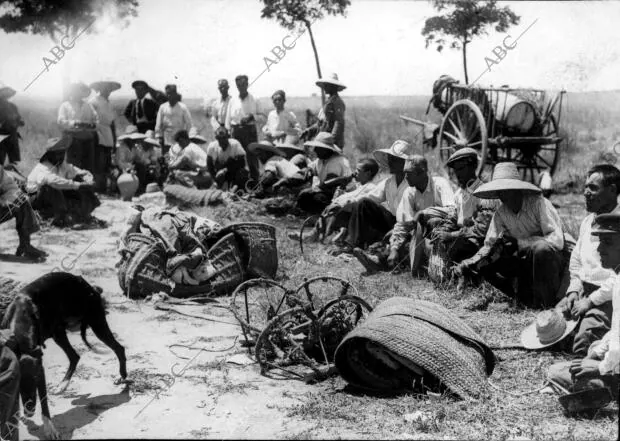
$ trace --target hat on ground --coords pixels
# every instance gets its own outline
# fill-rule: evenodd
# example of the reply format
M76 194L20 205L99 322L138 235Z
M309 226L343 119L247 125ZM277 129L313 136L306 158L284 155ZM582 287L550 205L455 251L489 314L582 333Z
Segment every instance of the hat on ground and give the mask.
M103 80L104 81L100 81L94 82L90 84L90 88L96 91L107 90L111 92L115 91L121 88L121 84L115 81L111 81Z
M147 138L147 134L140 133L138 132L138 128L134 125L129 125L125 128L125 132L124 134L119 136L118 139L120 141L127 139L132 140L143 140Z
M479 159L478 152L474 149L469 147L465 147L459 149L450 156L446 162L446 166L450 167L456 162L464 159L471 158L476 159L476 161L480 162L480 157Z
M77 82L79 83L74 83L69 85L68 89L69 95L74 96L80 97L81 98L85 98L89 96L91 92L91 89L86 84L82 82Z
M69 147L71 143L70 137L60 137L49 138L46 143L44 155L49 152L66 151Z
M147 82L142 80L137 80L131 83L132 88L141 87L149 88L149 86Z
M0 83L0 97L6 99L10 98L16 94L16 91L12 88L8 86L1 82Z
M336 86L339 91L343 90L347 87L339 80L337 73L332 73L324 77L319 78L316 82L315 84L320 87L321 87L326 84L330 84Z
M198 134L196 127L191 127L189 131L189 137L190 141L195 143L198 144L203 144L207 143L207 139Z
M541 189L534 185L520 179L519 173L516 164L511 162L503 162L496 165L493 172L493 176L491 181L482 185L472 194L481 199L498 199L498 191L514 190L520 191L526 194L541 194Z
M591 233L592 235L615 234L620 234L620 213L607 213L596 216L594 220L594 226Z
M161 190L158 184L153 182L148 184L147 184L145 189L145 193L153 193L161 191Z
M342 150L334 144L334 138L330 133L326 132L319 132L313 140L305 142L304 145L316 148L321 148L329 150L338 154L342 154Z
M547 347L559 342L567 336L574 330L578 323L577 321L573 320L566 321L563 315L556 309L543 311L538 314L534 322L524 329L521 335L521 341L523 346L528 349L539 349Z
M259 150L272 153L272 154L284 157L286 155L271 142L264 139L263 141L251 143L248 146L248 151L254 153Z
M406 160L410 154L410 144L405 141L401 140L396 140L391 147L377 150L373 152L373 156L380 166L386 169L388 168L388 156L392 156Z

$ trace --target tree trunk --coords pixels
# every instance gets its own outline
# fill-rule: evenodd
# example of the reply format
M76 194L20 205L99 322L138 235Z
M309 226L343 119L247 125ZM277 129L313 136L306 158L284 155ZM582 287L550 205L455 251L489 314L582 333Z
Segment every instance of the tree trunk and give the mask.
M311 26L309 22L305 22L306 26L309 32L310 39L312 46L314 54L317 70L317 72L320 79L322 77L319 60L318 54L315 42L312 31ZM321 87L321 95L322 105L326 104L325 103L325 93L323 89Z
M465 84L468 84L469 82L468 78L467 63L467 54L466 47L468 43L469 42L464 42L463 45L463 66L464 70Z

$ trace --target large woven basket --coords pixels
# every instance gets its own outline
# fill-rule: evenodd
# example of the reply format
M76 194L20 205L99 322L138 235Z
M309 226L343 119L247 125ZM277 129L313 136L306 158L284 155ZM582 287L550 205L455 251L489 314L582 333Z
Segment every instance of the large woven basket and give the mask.
M256 222L248 222L244 223L234 223L223 228L219 233L218 238L232 232L237 240L247 274L251 278L268 278L273 279L276 274L278 266L278 257L276 237L276 230L274 226L268 224Z
M360 388L375 391L389 391L402 386L396 371L374 359L368 348L369 342L402 359L425 370L462 398L479 399L488 393L486 376L491 374L494 366L494 357L492 352L480 337L454 314L441 306L428 302L402 297L394 297L378 305L363 323L346 336L337 349L335 356L335 363L342 377L348 382Z
M206 255L206 259L210 260L217 271L215 275L206 282L199 285L192 285L176 284L171 294L176 297L186 297L197 294L216 295L222 295L231 294L237 286L245 280L245 274L240 252L237 245L237 241L234 234L230 233L223 237L209 249Z

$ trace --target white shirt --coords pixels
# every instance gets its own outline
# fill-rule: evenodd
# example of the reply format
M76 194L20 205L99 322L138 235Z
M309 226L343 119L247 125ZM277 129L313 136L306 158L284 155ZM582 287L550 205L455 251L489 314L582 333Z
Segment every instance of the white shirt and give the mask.
M341 155L334 155L326 160L316 159L310 163L309 168L314 174L316 178L313 181L313 187L317 188L326 181L328 176L335 175L331 177L349 177L352 173L348 159Z
M61 104L59 108L57 121L62 129L69 129L73 128L75 123L87 123L98 124L98 115L94 108L88 103L81 100L77 104L70 101L66 101Z
M63 190L75 190L79 188L80 183L72 180L78 175L83 175L83 182L93 183L93 178L92 174L73 165L69 164L65 160L58 166L53 165L48 161L38 162L28 176L26 187L28 193L32 193L36 192L44 185L48 185L53 188Z
M246 117L250 114L254 114L255 119L260 112L260 108L257 100L249 93L243 100L238 96L236 96L231 99L225 124L228 128L232 125L239 125L242 118Z
M178 102L171 108L169 101L160 106L157 115L155 130L156 136L160 137L163 136L165 145L175 145L174 136L179 130L186 130L189 132L192 126L192 117L186 105L182 102Z
M376 190L377 186L383 183L387 178L377 173L374 178L370 181L362 185L360 185L355 189L349 192L343 194L339 196L332 201L332 205L337 205L343 207L348 204L358 201L365 197L370 193Z
M381 204L395 216L398 207L404 193L409 187L408 183L404 177L399 185L396 184L396 175L392 175L383 181L371 192L366 196L370 199L377 203Z
M185 148L181 148L179 144L174 144L170 149L169 153L170 159L169 163L171 164L177 161L180 157L185 157L194 165L199 168L206 168L207 162L207 154L202 148L195 144L190 142Z
M111 126L116 117L116 114L111 103L99 94L89 100L89 104L95 109L99 120L97 126L98 144L108 147L114 147L114 140L112 128Z
M614 275L612 289L612 303L613 307L611 329L604 335L602 339L592 344L588 352L588 358L603 359L599 364L599 371L601 375L620 374L620 275Z
M477 178L464 188L460 187L454 192L455 203L457 210L457 225L463 227L465 220L471 219L475 213L477 208L481 201L477 196L473 196L473 192L484 182Z
M273 156L264 164L263 169L264 172L273 172L279 179L284 178L288 178L293 176L299 172L299 168L286 159L280 156Z
M268 115L267 121L262 130L266 135L277 136L285 135L298 136L301 130L300 125L295 115L292 111L284 110L278 112L274 108Z
M207 147L206 153L208 157L212 158L215 166L216 170L226 166L226 162L231 158L235 158L241 156L245 157L246 155L245 151L239 142L240 141L230 138L228 139L229 145L224 151L217 140L210 143Z
M229 94L224 100L221 96L219 98L208 101L206 98L203 105L205 110L210 116L210 122L214 131L222 125L224 125L230 131L230 121L228 117L230 104L232 98Z

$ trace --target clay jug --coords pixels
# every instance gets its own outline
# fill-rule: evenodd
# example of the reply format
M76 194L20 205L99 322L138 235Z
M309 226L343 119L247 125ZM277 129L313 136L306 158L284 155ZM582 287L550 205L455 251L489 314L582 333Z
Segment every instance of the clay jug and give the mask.
M139 180L134 174L130 173L122 173L117 180L117 184L121 196L124 201L130 201L137 191L139 186Z

